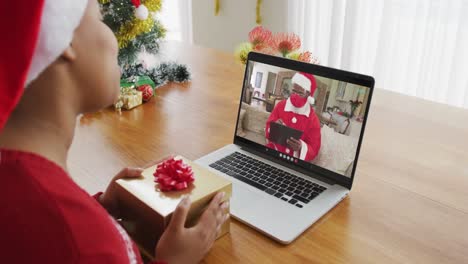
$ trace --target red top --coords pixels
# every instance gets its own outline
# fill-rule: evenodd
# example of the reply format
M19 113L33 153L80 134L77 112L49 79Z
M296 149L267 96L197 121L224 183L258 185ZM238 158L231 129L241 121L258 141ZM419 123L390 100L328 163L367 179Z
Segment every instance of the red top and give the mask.
M139 263L143 263L138 250L127 234L97 201L78 186L65 171L54 163L35 154L8 150L0 150L0 254L2 263Z
M307 161L311 161L318 155L321 145L321 132L320 121L311 106L310 111L307 113L300 114L285 110L287 102L287 100L283 100L276 105L269 117L266 124L266 138L269 139L269 133L270 123L281 119L286 126L302 131L304 131L300 139L302 146L300 153L296 153L291 149L289 147L274 143L269 141L266 146L294 157Z

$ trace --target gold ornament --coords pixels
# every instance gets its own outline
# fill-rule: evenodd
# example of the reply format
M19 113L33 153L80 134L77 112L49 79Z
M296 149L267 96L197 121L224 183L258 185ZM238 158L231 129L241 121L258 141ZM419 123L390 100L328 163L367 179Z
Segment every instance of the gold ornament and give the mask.
M262 21L263 19L261 15L261 8L263 1L264 0L257 0L256 5L256 24L262 24ZM215 10L215 16L218 16L220 11L220 0L215 0L215 7L214 12Z
M220 9L220 0L215 0L215 15L216 17L219 13Z
M258 24L262 24L261 7L263 0L257 0L256 9L256 23Z

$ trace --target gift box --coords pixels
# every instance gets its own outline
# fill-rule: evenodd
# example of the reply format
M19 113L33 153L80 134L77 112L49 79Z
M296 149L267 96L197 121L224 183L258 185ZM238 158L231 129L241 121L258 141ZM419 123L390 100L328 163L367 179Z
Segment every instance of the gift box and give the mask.
M181 156L176 156L176 160L180 159L186 164L191 166L195 179L186 189L178 191L161 191L159 184L155 182L154 174L158 164L143 171L143 177L135 179L121 179L117 181L120 213L123 220L122 224L130 235L138 245L143 255L150 259L154 258L154 252L156 244L163 232L167 227L170 221L172 214L183 197L187 195L191 198L191 207L187 217L186 227L191 227L195 225L198 219L217 192L225 192L224 201L230 200L232 192L231 182L217 175ZM230 224L230 218L223 224L218 238L228 233Z
M129 110L143 103L143 95L141 91L136 91L138 90L133 89L133 87L123 87L125 88L121 88L121 91L118 99L115 105L115 107L119 110L122 108Z

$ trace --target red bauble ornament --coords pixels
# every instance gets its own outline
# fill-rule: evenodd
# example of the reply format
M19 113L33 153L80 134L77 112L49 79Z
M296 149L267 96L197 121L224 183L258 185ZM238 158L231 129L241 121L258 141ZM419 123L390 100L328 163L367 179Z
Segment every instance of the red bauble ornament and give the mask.
M154 92L151 86L147 84L138 87L137 90L142 92L143 101L146 102L150 100L154 96Z

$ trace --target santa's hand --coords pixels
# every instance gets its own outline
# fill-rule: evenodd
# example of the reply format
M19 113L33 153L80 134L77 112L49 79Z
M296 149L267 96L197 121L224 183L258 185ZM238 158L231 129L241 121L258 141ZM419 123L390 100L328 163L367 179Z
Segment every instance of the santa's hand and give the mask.
M283 119L279 119L275 121L277 123L282 125L286 125L285 124L282 120Z
M302 145L301 141L296 139L292 137L289 138L291 139L287 139L286 143L287 143L289 147L295 151L300 151L302 146Z

